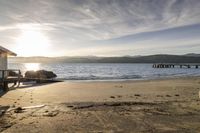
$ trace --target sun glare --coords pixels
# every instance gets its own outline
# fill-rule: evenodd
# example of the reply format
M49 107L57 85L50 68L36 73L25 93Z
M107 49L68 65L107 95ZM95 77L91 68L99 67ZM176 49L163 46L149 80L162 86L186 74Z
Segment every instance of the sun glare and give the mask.
M39 70L40 66L40 63L24 63L24 65L27 71L34 70L32 71L36 71Z
M49 56L47 55L49 52L49 46L50 46L48 38L44 35L40 29L35 29L30 26L32 25L24 27L21 28L21 33L19 37L18 37L16 41L17 43L17 50L19 54L19 55L26 56Z

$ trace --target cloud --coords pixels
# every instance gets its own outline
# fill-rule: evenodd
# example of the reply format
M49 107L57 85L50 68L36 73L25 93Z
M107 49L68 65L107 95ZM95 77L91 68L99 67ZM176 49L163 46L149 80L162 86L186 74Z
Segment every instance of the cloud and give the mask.
M36 30L38 29L48 35L50 39L56 46L59 45L66 48L69 44L76 44L77 46L72 47L89 47L91 42L95 41L112 39L135 35L143 33L152 33L150 32L165 30L178 27L184 27L184 26L200 24L200 4L199 0L8 0L0 0L0 33L6 33L11 31L15 32L25 25L32 25ZM134 39L129 42L134 42ZM175 30L174 34L176 34Z
M55 1L51 0L44 0L40 1L30 0L27 1L23 0L18 0L18 2L15 0L6 1L8 0L1 0L1 9L0 13L4 15L3 20L12 23L39 23L41 24L48 23L57 30L65 29L71 32L79 33L83 34L85 32L93 35L88 35L88 39L106 39L114 37L118 37L124 35L142 32L147 31L151 31L157 29L161 29L178 26L192 24L200 22L200 12L199 14L200 2L197 0L150 0L85 0L81 0L76 1L72 0L59 0ZM95 33L96 37L92 38Z

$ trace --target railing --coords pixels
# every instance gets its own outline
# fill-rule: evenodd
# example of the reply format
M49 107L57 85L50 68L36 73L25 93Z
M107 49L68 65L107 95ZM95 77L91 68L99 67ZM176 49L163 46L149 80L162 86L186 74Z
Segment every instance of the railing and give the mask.
M10 78L16 78L20 79L21 77L21 71L18 69L9 69L5 70L0 70L0 80L3 81Z
M0 87L3 88L4 91L8 91L9 89L8 84L10 83L14 83L13 87L14 86L17 85L17 82L19 87L20 83L20 80L22 76L21 75L21 71L18 69L9 69L7 70L0 70Z

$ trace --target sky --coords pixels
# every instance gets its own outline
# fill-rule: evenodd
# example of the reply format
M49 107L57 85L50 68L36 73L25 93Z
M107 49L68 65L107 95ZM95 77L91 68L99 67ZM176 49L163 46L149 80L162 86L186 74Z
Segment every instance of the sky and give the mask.
M163 54L175 54L200 53L200 0L0 0L0 45L9 49L18 54L18 56L115 56Z

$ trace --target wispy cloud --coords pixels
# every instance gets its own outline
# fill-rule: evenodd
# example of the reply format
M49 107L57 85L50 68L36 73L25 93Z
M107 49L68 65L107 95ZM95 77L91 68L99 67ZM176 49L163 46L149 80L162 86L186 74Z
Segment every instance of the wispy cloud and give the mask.
M15 32L27 24L33 26L37 31L37 28L47 34L52 42L55 46L59 45L64 48L70 48L69 44L76 44L73 48L92 47L91 42L97 43L100 40L106 40L125 37L129 35L133 35L147 32L150 34L155 31L165 30L173 28L195 25L200 24L200 0L55 0L0 0L0 33L6 33L11 31ZM133 39L127 44L131 44L135 41ZM7 40L0 40L1 41L9 42ZM198 32L195 36L200 36ZM111 46L108 42L107 47ZM175 30L174 34L176 34Z

